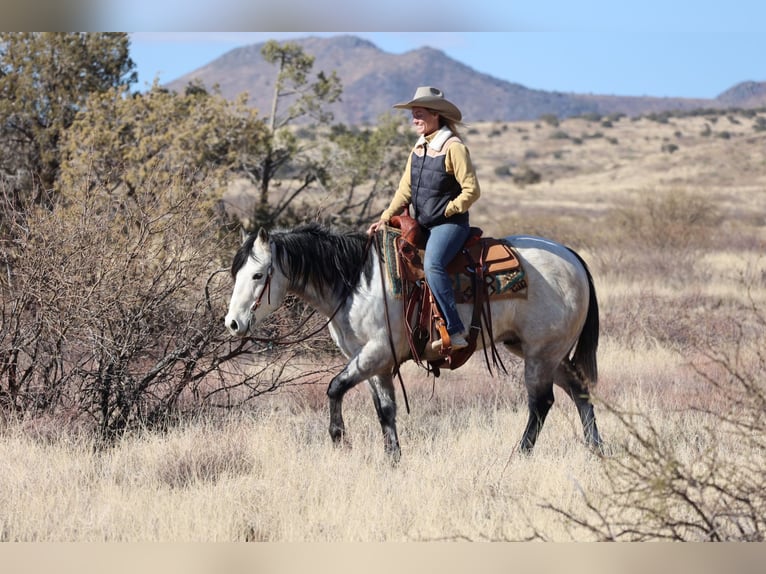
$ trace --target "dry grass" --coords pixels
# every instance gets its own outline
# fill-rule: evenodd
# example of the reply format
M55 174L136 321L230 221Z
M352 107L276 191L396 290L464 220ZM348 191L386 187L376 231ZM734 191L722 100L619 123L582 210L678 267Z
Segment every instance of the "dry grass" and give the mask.
M399 415L404 460L394 468L383 453L379 428L365 388L350 392L346 402L347 425L354 445L349 449L335 449L328 441L325 410L303 407L286 392L269 398L254 412L189 422L165 434L131 435L108 450L99 450L87 439L38 440L17 428L6 430L0 442L0 454L7 468L0 478L0 503L5 510L0 521L0 537L12 541L364 541L521 540L542 537L547 540L593 540L587 531L574 528L546 505L572 512L584 511L583 495L607 487L602 462L581 444L581 429L571 402L560 394L533 457L522 456L515 447L526 419L525 401L517 381L486 381L481 365L469 364L462 380L439 380L433 396L430 382L410 368L406 374L413 413ZM629 362L625 353L618 366L612 358L604 361L604 394L620 397L626 406L648 414L670 441L676 440L682 460L696 455L689 442L709 421L708 416L678 408L687 392L672 385L672 356L647 361L638 354ZM615 457L630 439L607 411L599 411L600 423ZM703 446L745 457L754 456L724 439L720 444ZM610 344L603 354L610 358Z
M563 517L586 512L586 502L613 487L605 464L582 446L582 430L571 401L560 392L532 457L522 456L516 449L527 415L519 363L508 357L510 376L489 378L478 355L461 369L433 381L412 364L403 369L412 411L407 415L400 399L399 427L403 458L396 468L386 458L369 394L363 385L350 392L343 406L352 449L333 449L328 436L324 384L286 389L240 411L205 416L162 433L129 434L110 449L98 449L91 439L35 428L35 424L7 423L0 434L0 458L6 462L0 481L0 539L25 541L347 541L478 540L593 540L597 534ZM763 452L717 424L716 413L726 412L726 396L711 390L700 373L722 381L728 372L710 358L710 351L736 354L743 364L757 367L763 332L756 310L766 308L766 133L751 130L752 119L740 118L739 124L699 116L662 122L614 119L610 127L576 118L554 127L541 122L474 126L467 136L485 192L473 219L491 235L520 232L542 233L574 245L589 261L597 284L602 316L599 383L595 396L599 424L614 461L641 447L610 406L643 414L669 452L684 464L712 456L727 468L766 463ZM711 206L716 215L690 243L685 230L659 225L655 234L671 228L661 247L644 237L647 197L661 203L680 194ZM498 166L525 164L542 175L542 183L521 187L497 173ZM661 148L671 142L679 147L671 153ZM551 136L558 129L569 138ZM726 129L729 138L714 135Z
M297 414L281 406L289 397L274 397L256 413L208 423L193 422L166 435L130 436L110 450L99 451L87 440L42 443L20 432L6 431L0 444L0 454L8 467L0 478L0 502L5 510L0 521L0 537L12 541L390 541L455 539L524 539L540 528L552 539L566 538L561 525L553 526L553 515L537 509L543 500L570 508L578 502L578 491L600 481L599 462L580 445L572 409L552 417L534 458L526 458L513 451L526 414L503 393L477 401L451 396L428 400L427 390L412 387L413 414L399 417L405 457L399 466L393 468L382 452L378 426L365 392L350 393L346 420L354 441L350 450L334 449L327 438L325 412L309 410Z

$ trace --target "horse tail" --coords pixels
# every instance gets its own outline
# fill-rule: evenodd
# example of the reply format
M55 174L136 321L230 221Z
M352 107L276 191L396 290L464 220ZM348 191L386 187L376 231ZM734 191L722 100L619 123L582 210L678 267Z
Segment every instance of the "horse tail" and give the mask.
M595 384L598 378L597 353L600 326L599 321L599 308L593 278L587 265L580 255L570 249L583 266L587 277L589 290L589 301L587 315L581 332L578 339L574 353L571 360L572 365L580 372L587 382Z

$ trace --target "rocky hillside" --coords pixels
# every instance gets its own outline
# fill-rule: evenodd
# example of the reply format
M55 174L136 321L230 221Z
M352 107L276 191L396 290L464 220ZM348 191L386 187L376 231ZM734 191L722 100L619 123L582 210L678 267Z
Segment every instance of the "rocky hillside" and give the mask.
M424 47L401 54L392 54L383 51L369 41L348 34L327 38L309 37L293 41L315 58L314 71L337 72L343 84L343 101L332 108L336 121L356 125L375 122L380 114L390 111L392 104L409 99L417 85L436 85L441 87L452 101L458 103L468 122L534 120L548 113L563 118L584 115L621 113L633 116L670 110L686 110L704 108L750 108L766 106L766 82L746 82L733 87L714 99L700 99L633 97L553 92L531 89L481 73L449 57L440 50ZM268 111L276 68L262 59L262 43L234 49L202 67L167 84L170 89L181 90L193 79L199 79L208 87L217 84L225 97L232 98L246 91L249 95L252 106Z

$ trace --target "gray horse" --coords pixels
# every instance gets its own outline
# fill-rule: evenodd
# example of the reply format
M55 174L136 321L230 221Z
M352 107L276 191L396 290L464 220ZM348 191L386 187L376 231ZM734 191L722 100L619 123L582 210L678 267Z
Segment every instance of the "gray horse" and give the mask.
M411 358L401 301L391 295L390 279L380 263L381 256L362 233L338 233L315 223L290 230L249 234L235 255L231 269L234 285L225 324L232 335L246 336L251 328L280 307L287 293L295 294L327 318L330 336L349 362L329 383L330 433L333 442L341 443L345 430L342 413L343 394L360 382L368 380L384 438L385 450L397 461L401 453L396 427L396 402L393 375L396 365ZM493 338L524 359L524 380L528 396L529 417L520 445L522 451L531 452L554 400L553 383L567 391L577 407L587 444L599 452L602 447L588 388L598 380L596 355L599 335L599 311L592 277L584 261L572 250L551 240L530 236L511 236L504 239L515 249L526 272L529 292L525 298L499 299L491 302ZM472 305L458 305L463 323L471 324Z

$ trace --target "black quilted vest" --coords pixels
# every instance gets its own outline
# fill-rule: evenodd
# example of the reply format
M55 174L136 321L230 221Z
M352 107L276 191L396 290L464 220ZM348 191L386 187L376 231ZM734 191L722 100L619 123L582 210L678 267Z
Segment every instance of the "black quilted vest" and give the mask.
M444 214L447 204L461 193L461 188L455 177L447 172L445 166L447 143L436 155L431 157L427 152L421 157L413 151L411 166L411 199L414 210L414 216L421 225L427 228L443 223L448 220ZM460 223L468 223L468 212L449 217L449 222Z

